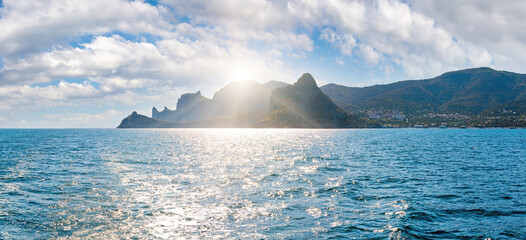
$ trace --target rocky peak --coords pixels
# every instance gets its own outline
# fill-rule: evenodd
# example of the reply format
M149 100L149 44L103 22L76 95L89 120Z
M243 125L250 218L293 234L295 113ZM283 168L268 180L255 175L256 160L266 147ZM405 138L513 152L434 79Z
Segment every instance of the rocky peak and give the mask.
M310 74L306 73L299 78L297 82L290 86L273 90L270 102L270 114L266 122L271 125L289 127L348 127L350 124L350 117L327 97L318 87L313 77Z
M152 118L154 119L158 119L159 117L159 112L156 107L153 107L152 110Z
M200 103L203 99L204 97L201 96L201 92L199 91L195 93L188 93L181 95L177 103L177 105L176 109L180 110L186 108L195 106L195 105Z
M294 83L294 86L303 87L316 87L317 89L317 85L315 80L311 74L309 73L304 73L297 81L298 82Z

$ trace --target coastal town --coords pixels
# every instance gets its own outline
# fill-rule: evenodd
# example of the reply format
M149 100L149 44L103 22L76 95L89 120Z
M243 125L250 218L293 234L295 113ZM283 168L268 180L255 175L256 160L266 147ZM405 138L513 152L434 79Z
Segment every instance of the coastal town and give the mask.
M516 127L522 128L526 127L526 114L507 109L503 109L491 114L482 114L473 116L457 113L435 113L405 114L399 110L379 110L371 109L364 112L357 113L370 120L368 126L373 127L373 126L387 128L405 128L409 127L418 128L518 128Z

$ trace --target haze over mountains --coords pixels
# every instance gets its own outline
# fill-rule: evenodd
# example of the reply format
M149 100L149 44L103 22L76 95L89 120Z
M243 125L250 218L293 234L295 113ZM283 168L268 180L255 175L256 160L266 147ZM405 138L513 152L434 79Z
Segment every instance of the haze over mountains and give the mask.
M183 94L179 99L175 111L165 108L162 112L153 107L151 118L134 113L123 120L118 128L141 127L287 127L330 128L362 127L367 125L367 119L355 117L367 111L375 110L399 112L411 116L423 116L430 113L459 114L467 116L490 115L502 110L520 114L525 112L526 100L526 75L502 71L496 71L490 68L475 68L445 73L435 78L424 80L412 80L360 88L329 84L319 88L311 75L307 73L302 76L292 85L277 81L272 81L262 84L253 81L233 82L216 92L211 100L203 96L200 92Z
M263 115L268 113L270 95L272 90L289 85L285 83L275 81L271 81L263 84L251 80L240 82L232 82L214 94L212 100L202 96L200 92L183 94L179 99L175 110L170 110L166 108L160 112L154 107L152 110L152 118L160 120L176 122L201 120L222 118L242 114L250 114Z
M359 120L351 116L340 108L327 96L322 92L311 75L306 73L293 85L276 81L272 81L262 84L253 81L233 82L215 93L212 99L201 96L200 92L184 94L179 98L176 110L165 109L160 112L154 107L152 111L152 118L140 115L135 112L122 121L118 128L151 127L282 127L305 128L329 128L358 127Z

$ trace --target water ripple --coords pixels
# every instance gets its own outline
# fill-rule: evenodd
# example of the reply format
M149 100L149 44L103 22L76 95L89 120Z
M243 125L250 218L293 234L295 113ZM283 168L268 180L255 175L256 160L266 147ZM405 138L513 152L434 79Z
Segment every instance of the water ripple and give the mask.
M243 129L72 130L0 130L0 239L175 239L309 239L313 238L332 239L526 239L526 136L524 130L437 129L371 130Z

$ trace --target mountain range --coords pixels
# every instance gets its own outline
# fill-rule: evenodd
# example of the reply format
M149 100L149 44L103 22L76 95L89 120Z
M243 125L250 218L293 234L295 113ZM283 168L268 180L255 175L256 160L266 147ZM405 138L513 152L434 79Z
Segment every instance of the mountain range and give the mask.
M292 85L277 81L270 81L263 84L253 81L233 82L216 92L211 99L202 96L200 92L183 94L178 100L175 111L165 107L162 112L153 107L151 118L134 113L122 121L118 128L145 127L279 127L334 128L359 127L367 126L367 119L355 117L372 110L394 111L411 116L422 116L426 114L460 114L471 117L486 115L491 116L506 110L515 114L526 114L526 75L503 71L497 71L490 68L476 68L444 73L438 77L422 80L409 80L389 84L366 87L350 87L333 84L328 84L319 88L311 74L305 73Z
M348 87L334 84L330 84L320 87L322 91L347 112L354 113L371 109L396 110L411 115L427 113L458 113L473 116L494 108L506 108L522 103L526 97L526 75L503 71L498 71L485 67L457 71L445 73L432 79L403 81L384 85L378 85L367 87Z
M216 92L212 99L205 98L199 92L184 94L179 98L176 110L171 110L165 107L162 112L153 107L151 118L135 113L122 120L118 128L180 127L269 127L292 128L336 128L359 127L360 120L348 114L334 103L327 95L322 92L311 75L307 73L301 76L293 85L276 81L272 81L262 84L253 81L233 82Z

